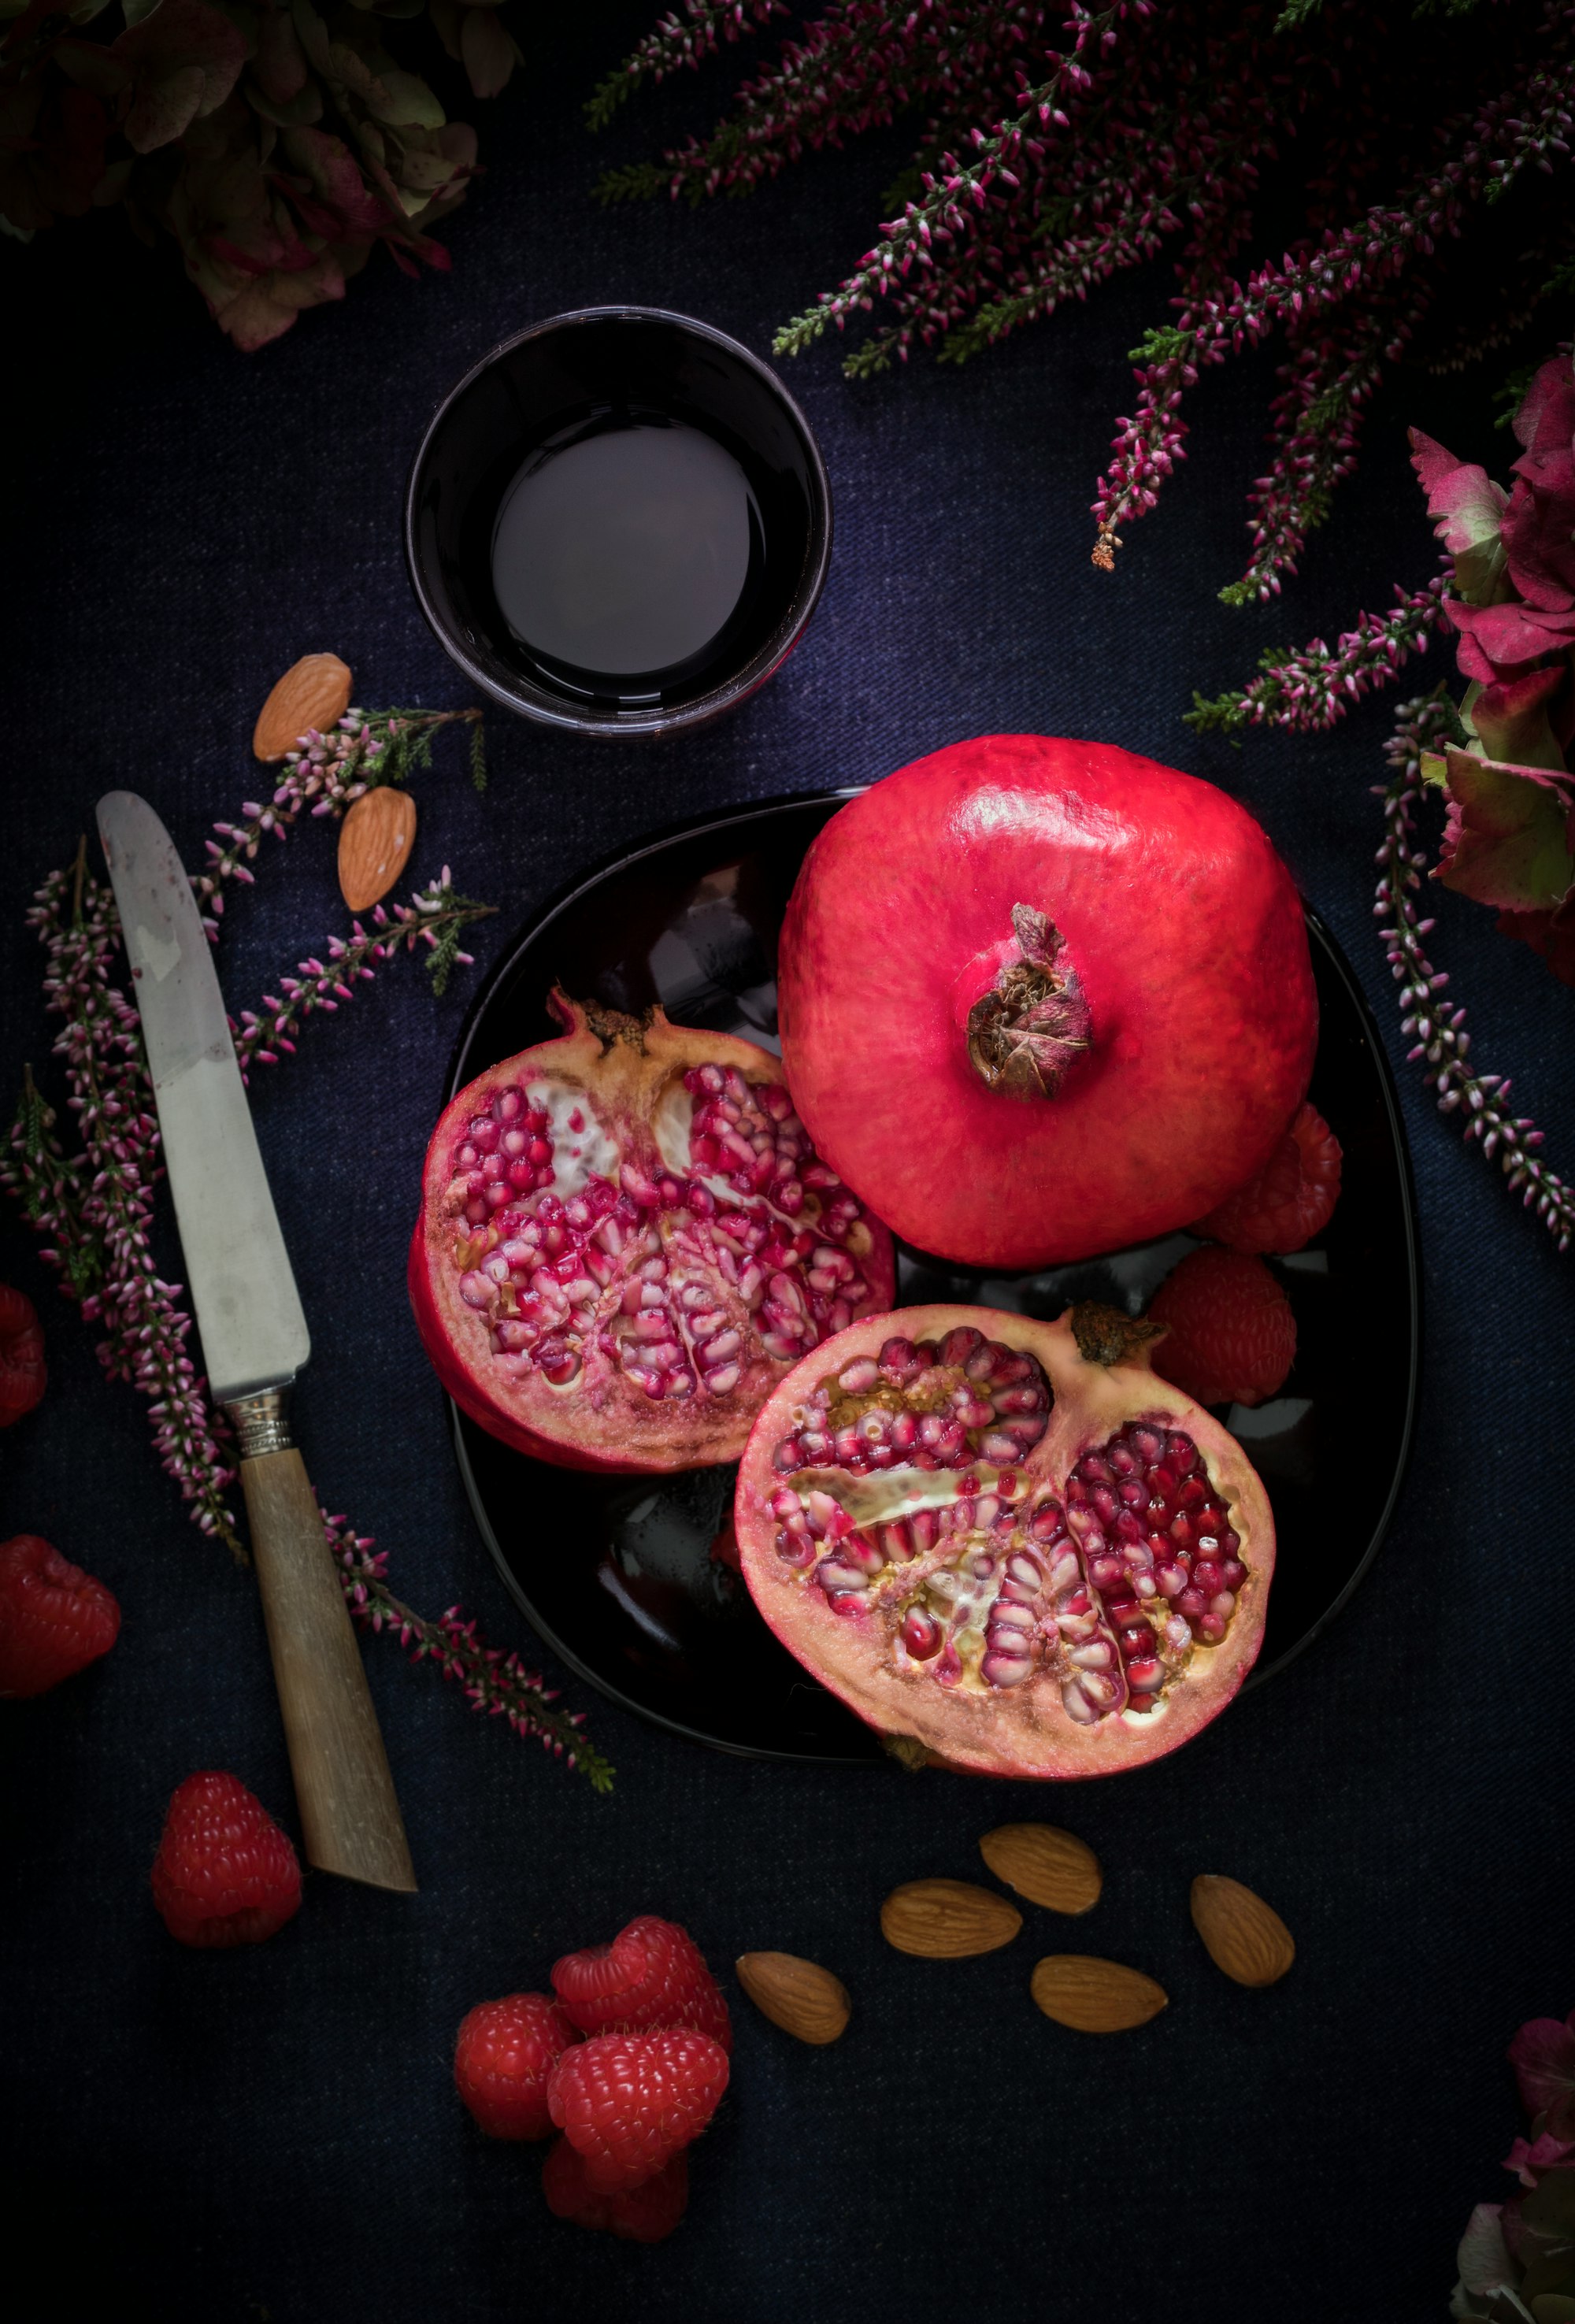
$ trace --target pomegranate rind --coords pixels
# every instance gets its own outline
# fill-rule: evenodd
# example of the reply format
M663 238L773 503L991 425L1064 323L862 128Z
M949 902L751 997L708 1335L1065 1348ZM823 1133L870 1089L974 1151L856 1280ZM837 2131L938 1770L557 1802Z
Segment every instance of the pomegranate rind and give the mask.
M1303 915L1291 878L1257 820L1217 787L1109 745L1005 734L953 745L898 770L838 810L812 844L789 902L780 944L778 990L784 1061L801 1118L823 1158L903 1238L956 1262L1013 1268L1065 1262L1162 1235L1205 1214L1266 1161L1307 1087L1317 1037L1317 1004ZM1019 904L1045 913L1060 933L1091 1015L1092 1042L1050 1099L986 1087L968 1058L967 1016L1002 965Z
M598 1122L628 1125L620 1159L649 1174L665 1168L649 1125L658 1097L688 1069L706 1064L734 1069L751 1084L787 1086L779 1060L755 1044L724 1034L672 1025L659 1008L638 1025L638 1038L599 1037L578 1005L557 997L553 1001L570 1030L493 1065L461 1090L446 1109L429 1142L406 1272L410 1302L422 1343L445 1390L483 1429L516 1450L555 1465L607 1472L657 1473L738 1460L754 1417L788 1368L746 1334L737 1385L723 1397L689 1397L681 1404L648 1400L590 1357L576 1380L559 1388L532 1368L509 1374L493 1360L488 1321L460 1298L455 1259L454 1156L472 1119L486 1111L498 1090L543 1082L583 1095ZM885 1307L893 1295L894 1260L890 1235L867 1214L858 1229L858 1268L870 1287L865 1310ZM804 1217L815 1215L812 1195Z
M813 1351L783 1380L756 1421L741 1467L734 1505L744 1580L764 1620L797 1660L882 1738L921 1749L955 1771L1022 1779L1072 1780L1115 1774L1167 1755L1211 1724L1238 1692L1260 1652L1275 1556L1275 1529L1266 1493L1239 1443L1201 1405L1155 1374L1140 1348L1114 1365L1085 1360L1071 1327L1072 1309L1054 1323L976 1307L935 1304L864 1319ZM967 1327L1038 1359L1055 1398L1045 1435L1018 1466L1027 1480L1060 1490L1075 1463L1131 1423L1148 1423L1186 1434L1202 1456L1211 1484L1228 1504L1247 1571L1223 1643L1193 1645L1184 1680L1153 1713L1116 1712L1088 1727L1077 1727L1057 1710L1059 1696L1034 1686L1006 1694L938 1686L925 1666L898 1667L870 1616L834 1611L828 1599L783 1565L776 1552L772 1497L792 1480L773 1465L776 1448L793 1430L805 1399L852 1359L875 1355L889 1337L939 1342L953 1328Z

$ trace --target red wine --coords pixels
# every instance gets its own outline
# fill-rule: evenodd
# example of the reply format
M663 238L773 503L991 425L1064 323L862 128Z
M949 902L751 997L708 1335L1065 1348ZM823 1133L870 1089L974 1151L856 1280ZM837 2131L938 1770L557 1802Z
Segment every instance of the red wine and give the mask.
M681 422L605 415L539 447L504 489L493 533L491 581L508 631L546 672L564 683L628 700L703 666L745 604L763 535L756 499L740 463L709 434Z

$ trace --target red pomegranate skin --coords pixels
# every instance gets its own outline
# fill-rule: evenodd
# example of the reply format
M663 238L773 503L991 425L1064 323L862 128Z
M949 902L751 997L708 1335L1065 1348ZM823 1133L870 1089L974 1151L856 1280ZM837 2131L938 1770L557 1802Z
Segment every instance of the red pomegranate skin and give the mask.
M423 1345L446 1390L479 1425L519 1451L562 1467L653 1473L737 1460L759 1407L803 1349L861 1313L884 1309L894 1293L892 1241L807 1151L776 1058L748 1040L671 1024L659 1009L644 1021L592 1010L555 993L551 1003L568 1030L484 1071L447 1105L428 1146L408 1265L408 1293ZM695 1160L686 1124L709 1099L685 1097L685 1075L727 1076L770 1108L769 1129L797 1154L776 1184L729 1186L726 1164ZM532 1119L540 1124L536 1183L500 1193L501 1207L486 1213L466 1140L500 1102L515 1109L479 1161L502 1163ZM628 1367L658 1342L644 1333L653 1315L665 1317L673 1337L672 1370L649 1394ZM548 1320L529 1321L554 1272L567 1280L547 1289ZM743 1245L721 1231L726 1218L745 1222ZM553 1120L521 1111L539 1101L557 1109ZM705 1346L726 1352L705 1370Z
M783 1380L754 1425L739 1474L734 1516L745 1581L766 1623L807 1670L878 1732L961 1773L1061 1781L1119 1773L1169 1753L1201 1732L1236 1695L1260 1650L1276 1544L1268 1499L1237 1440L1182 1390L1155 1375L1141 1345L1096 1361L1079 1348L1076 1311L1052 1323L978 1307L934 1305L865 1319L816 1349ZM828 1386L873 1371L883 1349L934 1345L946 1357L949 1334L965 1331L986 1343L954 1370L999 1407L943 1447L927 1472L911 1464L924 1443L888 1458L893 1431L916 1416L921 1429L946 1414L950 1392L941 1370L922 1374L905 1397L884 1376L861 1388L884 1434L861 1469L850 1470L847 1440L798 1465ZM1126 1543L1097 1511L1073 1512L1073 1480L1082 1465L1147 1440L1182 1471L1180 1483L1147 1486L1166 1496L1163 1535ZM989 1386L989 1355L1033 1361L1037 1375L1002 1390ZM1221 1546L1184 1531L1201 1509L1223 1512ZM1026 1670L992 1659L991 1644L1015 1654L1024 1636L1034 1641ZM1081 1688L1102 1686L1107 1704L1071 1714ZM958 1517L962 1500L978 1520L950 1535L935 1530ZM793 1537L796 1499L815 1535ZM1155 1711L1131 1708L1139 1688L1152 1688ZM1125 1480L1113 1473L1104 1486L1081 1486L1085 1500ZM1003 1416L1018 1446L997 1437Z
M1317 1038L1317 1005L1303 912L1291 878L1257 820L1217 787L1110 745L1029 735L996 735L951 746L899 770L840 809L812 844L791 898L779 945L779 1007L784 1063L798 1111L822 1157L904 1239L954 1262L1013 1269L1072 1260L1160 1236L1206 1213L1267 1159L1306 1090ZM1091 1018L1091 1046L1073 1059L1053 1096L988 1087L968 1054L969 1012L1020 954L1011 916L1018 905L1044 914L1060 934Z

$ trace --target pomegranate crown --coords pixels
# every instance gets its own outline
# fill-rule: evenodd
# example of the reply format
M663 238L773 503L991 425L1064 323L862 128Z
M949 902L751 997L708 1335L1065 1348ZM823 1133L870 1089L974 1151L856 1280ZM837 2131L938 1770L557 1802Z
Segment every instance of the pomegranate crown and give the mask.
M1064 938L1048 917L1029 905L1017 904L1010 914L1018 957L1001 965L993 986L972 1007L966 1026L969 1060L988 1088L1026 1099L1054 1097L1075 1060L1093 1044L1091 1017L1077 973L1064 958Z

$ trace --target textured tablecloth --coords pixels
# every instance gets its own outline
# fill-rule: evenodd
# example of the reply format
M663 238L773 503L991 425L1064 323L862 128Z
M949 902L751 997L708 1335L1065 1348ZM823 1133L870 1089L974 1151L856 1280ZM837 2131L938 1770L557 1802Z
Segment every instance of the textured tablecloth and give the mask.
M265 1947L203 1956L165 1936L145 1882L168 1794L193 1768L231 1767L293 1825L290 1785L253 1586L187 1522L132 1391L108 1384L11 1209L0 1221L0 1275L29 1287L49 1332L50 1399L4 1442L5 1530L39 1529L111 1583L125 1619L108 1661L34 1704L0 1707L0 2049L9 2249L44 2264L23 2317L152 2314L203 2324L557 2319L874 2324L972 2314L999 2324L1278 2318L1377 2324L1441 2315L1470 2205L1512 2190L1499 2163L1519 2122L1502 2050L1521 2020L1575 2002L1569 1923L1570 1268L1437 1114L1405 1065L1370 908L1386 706L1368 703L1329 737L1202 742L1179 723L1191 694L1240 680L1264 645L1329 634L1434 567L1401 429L1411 417L1503 472L1512 447L1486 424L1487 390L1409 373L1378 402L1360 470L1282 602L1240 613L1215 600L1244 558L1243 490L1259 466L1272 357L1211 376L1193 397L1193 455L1107 577L1089 567L1091 485L1131 386L1125 355L1173 287L1156 266L975 364L849 384L828 346L790 368L834 483L837 542L829 587L800 650L761 696L709 733L668 744L586 744L493 716L492 789L476 798L450 745L422 786L417 860L502 907L444 1001L401 962L254 1084L255 1120L316 1341L299 1427L320 1489L386 1549L401 1592L432 1612L461 1600L495 1642L536 1650L474 1532L403 1296L403 1254L422 1151L474 980L533 904L617 843L699 808L872 778L949 740L993 728L1101 736L1211 776L1261 816L1363 978L1397 1061L1420 1200L1425 1281L1423 1401L1410 1477L1385 1552L1329 1637L1178 1757L1076 1792L746 1763L669 1739L567 1683L619 1775L608 1801L378 1639L364 1649L423 1886L407 1901L313 1877L299 1918ZM251 359L222 342L169 258L143 254L113 218L5 254L13 383L23 389L5 562L10 661L0 900L4 1092L29 1058L59 1095L24 906L115 784L143 790L195 863L210 825L260 788L248 737L261 692L301 651L340 650L364 701L460 706L466 690L417 616L397 545L406 463L433 401L499 336L573 305L626 299L695 311L756 347L863 250L903 146L887 136L813 161L747 202L599 211L593 179L720 102L722 74L659 92L593 141L578 105L645 20L629 5L525 29L526 71L479 120L488 171L445 232L454 272L410 285L379 256L347 299ZM825 2052L782 2038L737 1995L734 2086L694 2162L689 2218L655 2251L580 2232L546 2215L534 2151L484 2141L450 2086L453 2029L475 1999L543 1982L553 1958L650 1909L684 1921L716 1965L768 1946L827 1961L856 1997L851 2033ZM908 1960L884 1947L876 1906L903 1878L981 1876L979 1833L1036 1814L1063 1820L1098 1849L1107 1891L1073 1940L1157 1975L1173 2004L1143 2034L1101 2042L1051 2026L1028 2003L1027 1969L1067 1931L1043 1914L1007 1951L958 1965ZM1472 1001L1478 1053L1572 1151L1570 998L1476 908L1443 897L1435 948ZM330 833L318 824L267 854L227 914L220 973L238 1007L342 926ZM1271 1898L1299 1941L1294 1973L1263 1995L1227 1985L1190 1930L1187 1886L1198 1870L1228 1870ZM1330 1538L1368 1521L1332 1487ZM1349 1360L1380 1369L1404 1354L1376 1338Z

